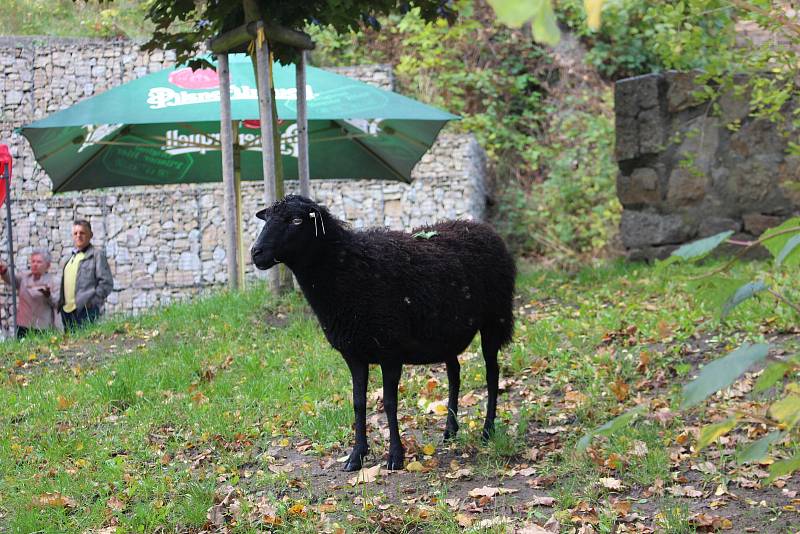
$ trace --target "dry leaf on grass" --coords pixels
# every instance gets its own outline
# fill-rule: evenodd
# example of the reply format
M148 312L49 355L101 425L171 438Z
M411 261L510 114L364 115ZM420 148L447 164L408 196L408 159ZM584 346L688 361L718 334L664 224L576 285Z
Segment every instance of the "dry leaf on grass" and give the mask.
M553 497L543 496L534 496L532 500L528 502L528 506L543 506L550 507L555 504L555 500Z
M376 465L370 468L362 468L357 474L357 475L349 479L348 482L351 486L355 486L358 484L365 484L374 482L379 476L381 468L380 465Z
M57 492L53 493L48 492L44 494L34 497L33 502L34 506L44 507L67 508L74 508L78 505L75 499Z
M445 473L445 477L449 479L457 479L470 477L472 473L470 469L466 468L461 468L452 473Z
M622 489L622 483L620 480L613 478L600 478L599 481L602 486L608 489L614 490L618 490Z
M689 521L691 525L695 526L699 532L714 532L720 530L729 530L733 528L732 520L724 517L703 513L698 513L691 517Z
M426 470L425 466L420 462L418 461L414 461L410 463L406 466L406 470L410 472L425 472Z
M469 496L474 498L483 497L493 497L497 495L501 495L514 493L520 491L517 489L493 487L485 486L483 487L474 489L469 491Z
M669 493L675 496L678 496L694 498L703 497L703 492L695 489L693 486L679 486L675 485L668 488Z

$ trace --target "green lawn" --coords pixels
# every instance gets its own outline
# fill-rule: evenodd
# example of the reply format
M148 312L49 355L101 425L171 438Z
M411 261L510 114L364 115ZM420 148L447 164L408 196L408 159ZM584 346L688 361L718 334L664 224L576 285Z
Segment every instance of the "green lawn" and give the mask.
M23 342L10 341L1 346L0 429L0 532L81 532L115 526L118 532L197 531L209 524L208 510L220 501L220 488L231 485L244 496L228 527L235 532L255 532L280 522L279 529L306 533L323 527L378 531L363 500L341 498L326 516L323 499L337 496L336 488L315 492L315 486L270 469L269 448L301 446L304 456L323 461L346 454L351 438L350 377L340 356L328 345L301 294L275 299L261 285L239 294L220 293L138 317L112 318L73 338L52 337ZM546 492L556 498L555 508L518 515L515 520L546 520L550 513L569 522L569 511L584 501L596 508L599 532L610 532L615 521L608 490L596 482L611 473L627 488L642 489L671 477L667 446L683 428L680 413L665 426L647 419L592 447L595 455L574 455L573 444L585 432L648 397L677 412L676 393L700 360L714 358L743 339L757 340L789 329L798 322L792 311L767 296L741 305L724 326L687 289L683 277L701 272L701 268L673 266L662 272L648 266L613 263L571 274L524 265L518 281L519 306L515 341L502 352L501 374L511 392L500 396L498 436L486 447L478 441L484 401L462 408L460 438L450 449L469 452L472 469L481 476L503 478L532 445L532 437L552 430L560 442L530 463L540 475L556 476ZM439 427L444 417L424 413L424 402L447 397L442 369L405 368L400 408L408 434L443 451ZM483 394L484 374L477 342L473 344L462 367L462 394ZM438 498L426 503L425 520L444 531L459 530L457 518ZM384 499L400 519L399 532L419 529L420 516L405 504ZM659 521L674 531L689 529L682 505L667 506ZM623 455L636 442L645 442L647 451L613 467L614 452ZM765 266L758 262L736 267L745 278ZM436 470L408 475L429 480L444 480ZM370 391L380 389L377 369L371 373ZM709 348L698 356L693 348L700 339ZM374 429L376 459L384 450ZM787 277L782 280L797 294L798 285Z

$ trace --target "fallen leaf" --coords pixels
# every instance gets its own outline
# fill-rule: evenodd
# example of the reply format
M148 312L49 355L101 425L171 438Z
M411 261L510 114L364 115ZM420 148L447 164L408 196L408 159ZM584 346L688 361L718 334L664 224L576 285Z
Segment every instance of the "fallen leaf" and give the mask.
M349 479L348 481L350 485L355 486L358 484L362 484L371 483L376 480L380 473L380 465L376 465L370 468L363 468L358 472L356 476Z
M423 446L422 450L425 455L432 455L435 453L436 449L434 445L432 444L427 444Z
M107 506L113 511L122 511L125 506L124 502L115 496L111 496L107 502Z
M613 490L618 490L622 489L622 483L620 480L613 478L600 478L599 481L603 487Z
M614 382L609 387L619 402L623 402L628 398L629 394L629 385L619 378Z
M645 442L638 440L634 440L630 453L632 456L643 457L648 454L648 448Z
M449 479L457 479L470 477L472 473L470 469L466 468L461 468L454 472L445 474L445 477Z
M57 399L57 408L60 410L66 410L70 408L74 403L74 401L67 398L61 395L58 395L56 401Z
M703 497L703 492L695 489L693 486L681 486L673 485L668 490L672 495L677 496L681 496L693 498Z
M534 496L532 500L527 503L530 506L543 506L550 507L555 504L555 498L551 497L543 496Z
M48 492L33 498L33 503L35 506L61 508L74 508L78 505L75 499L57 492L53 493Z
M462 513L458 513L455 517L458 523L462 528L466 528L470 527L474 523L474 519L470 516Z
M414 461L410 463L406 466L406 470L410 472L422 472L426 471L426 470L422 463L418 461Z
M689 519L689 523L697 528L698 531L703 532L712 532L720 530L729 530L733 528L733 525L730 519L715 515L703 513L697 513Z
M515 531L516 534L552 534L552 531L546 529L536 524L528 524Z
M520 491L517 489L493 487L485 486L480 488L476 488L470 491L468 495L474 498L485 496L486 497L493 497L497 495L509 494L514 493Z

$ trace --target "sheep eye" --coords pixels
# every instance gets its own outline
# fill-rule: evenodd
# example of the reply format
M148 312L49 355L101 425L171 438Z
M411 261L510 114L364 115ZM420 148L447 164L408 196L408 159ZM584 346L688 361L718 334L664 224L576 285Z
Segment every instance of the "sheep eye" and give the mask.
M301 218L295 218L292 220L292 224L295 225L299 225L303 222Z

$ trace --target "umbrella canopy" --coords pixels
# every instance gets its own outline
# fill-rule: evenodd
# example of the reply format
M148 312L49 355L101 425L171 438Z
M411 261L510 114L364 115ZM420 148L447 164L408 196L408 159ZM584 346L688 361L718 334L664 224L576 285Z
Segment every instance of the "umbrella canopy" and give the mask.
M53 192L110 187L221 181L222 172L219 139L219 84L215 70L180 67L150 74L80 102L71 107L20 129L32 147L37 160L53 181ZM411 169L433 142L445 122L459 117L402 96L325 70L308 67L306 86L311 175L312 179L373 178L409 181ZM251 60L244 54L230 55L232 119L240 122L238 136L242 179L262 180L261 145L256 82ZM285 178L297 177L297 148L295 66L274 64L273 71Z

